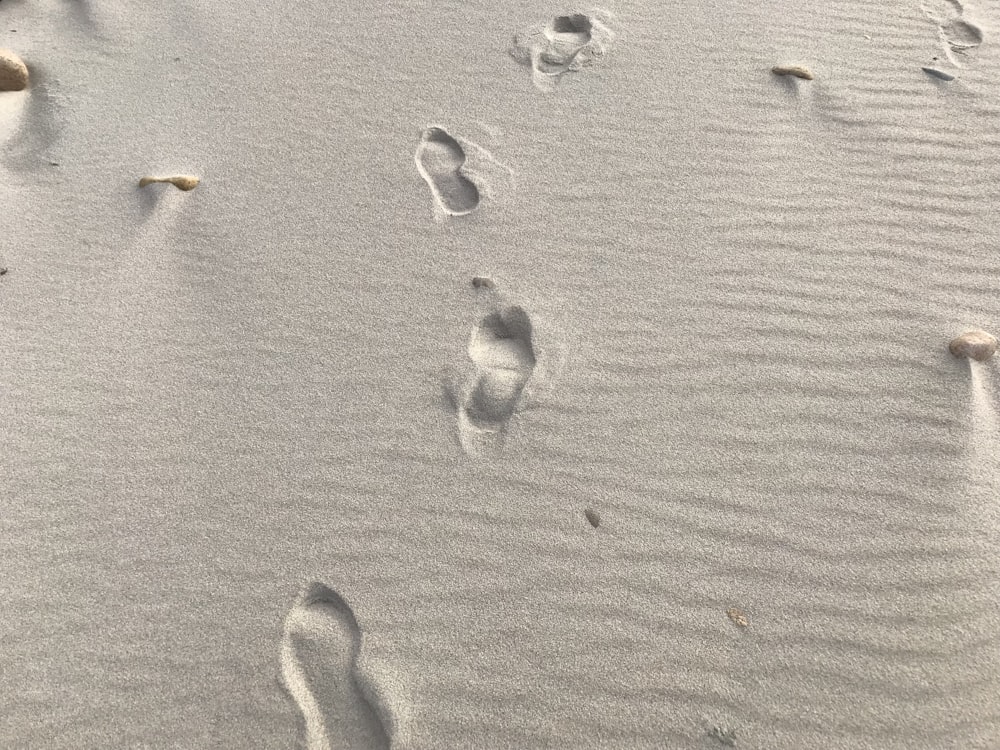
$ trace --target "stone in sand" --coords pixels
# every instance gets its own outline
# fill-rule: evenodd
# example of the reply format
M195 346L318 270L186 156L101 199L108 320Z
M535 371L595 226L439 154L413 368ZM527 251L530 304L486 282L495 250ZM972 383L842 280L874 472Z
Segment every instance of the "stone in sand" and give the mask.
M998 346L998 341L993 335L981 330L966 332L952 340L949 345L949 351L956 357L966 357L981 362L988 360L996 354Z
M599 528L601 521L600 515L595 511L589 508L584 511L584 514L589 523L595 528Z
M27 87L29 78L28 69L20 57L10 50L0 49L0 91L21 91Z
M474 277L472 281L473 288L491 290L495 289L495 284L491 279L484 277Z
M772 73L782 76L793 76L801 79L810 80L814 80L814 75L811 70L804 66L798 65L779 65L772 68Z

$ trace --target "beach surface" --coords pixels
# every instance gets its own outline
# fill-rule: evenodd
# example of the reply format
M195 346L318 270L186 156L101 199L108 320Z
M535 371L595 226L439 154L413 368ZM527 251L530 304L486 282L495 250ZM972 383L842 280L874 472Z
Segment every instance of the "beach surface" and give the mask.
M288 3L223 0L1 0L0 47L19 56L31 75L26 90L0 92L0 674L0 746L7 748L426 748L990 750L1000 746L1000 364L952 357L948 341L970 329L1000 334L1000 4L995 0L664 3L624 0L595 8L530 2Z

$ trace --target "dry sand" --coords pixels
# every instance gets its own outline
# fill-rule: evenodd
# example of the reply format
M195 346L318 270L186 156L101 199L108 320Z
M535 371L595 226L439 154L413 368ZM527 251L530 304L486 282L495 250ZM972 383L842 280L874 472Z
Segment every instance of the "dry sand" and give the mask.
M0 99L0 443L2 748L714 748L890 750L1000 748L1000 455L998 362L953 358L947 344L966 330L1000 331L1000 128L1000 7L995 0L664 3L625 0L597 9L524 2L376 4L2 0L0 43L26 62L29 87ZM198 176L196 191L136 184L145 176ZM774 66L804 66L814 79L773 75Z

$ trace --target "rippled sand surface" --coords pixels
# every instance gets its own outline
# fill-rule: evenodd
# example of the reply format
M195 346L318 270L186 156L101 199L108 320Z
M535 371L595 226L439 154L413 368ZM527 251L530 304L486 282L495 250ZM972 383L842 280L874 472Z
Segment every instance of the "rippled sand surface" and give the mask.
M1000 747L1000 561L999 364L955 359L947 342L972 328L1000 334L1000 173L997 4L973 1L666 4L637 0L590 8L468 2L377 4L6 0L0 4L0 47L17 52L32 74L27 91L0 93L0 580L4 691L0 691L0 746L14 748L704 748L932 750ZM198 177L192 190L140 178ZM802 66L813 78L771 73L774 66Z

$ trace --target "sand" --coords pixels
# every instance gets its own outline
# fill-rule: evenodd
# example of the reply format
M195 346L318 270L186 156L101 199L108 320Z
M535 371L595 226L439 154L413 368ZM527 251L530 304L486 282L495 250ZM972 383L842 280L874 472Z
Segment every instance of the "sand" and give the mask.
M970 329L998 334L998 6L992 1L665 4L636 0L593 8L513 2L375 4L2 0L0 46L19 55L31 74L27 90L0 93L0 434L2 514L0 746L7 748L716 748L1000 748L998 362L952 357L948 342ZM197 190L137 184L142 176L197 176ZM788 64L809 69L812 81L770 72Z

